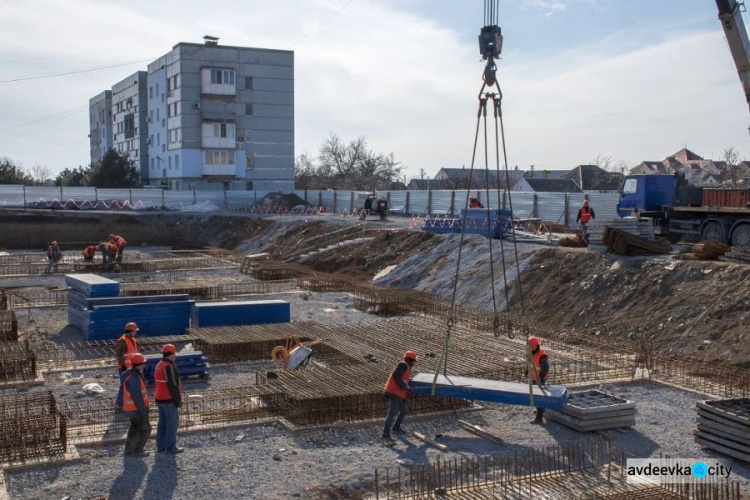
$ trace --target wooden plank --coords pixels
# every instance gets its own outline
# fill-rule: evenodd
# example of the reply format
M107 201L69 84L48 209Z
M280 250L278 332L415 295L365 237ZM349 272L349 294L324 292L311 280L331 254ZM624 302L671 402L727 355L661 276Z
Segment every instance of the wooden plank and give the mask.
M429 445L430 445L442 451L448 451L448 447L433 440L429 438L423 434L416 432L412 432L413 436Z
M484 438L493 442L500 445L505 445L504 441L500 438L482 429L481 427L474 425L462 420L458 420L459 424L466 430L474 434Z
M713 442L702 439L697 434L694 438L696 443L706 448L714 450L731 457L750 463L750 454L746 454L736 450L718 444Z

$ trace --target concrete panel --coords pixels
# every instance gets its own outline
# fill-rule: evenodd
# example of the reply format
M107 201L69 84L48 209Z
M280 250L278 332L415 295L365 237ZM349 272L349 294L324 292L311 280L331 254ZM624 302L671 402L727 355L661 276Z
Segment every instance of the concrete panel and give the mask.
M269 155L282 156L294 156L294 144L268 144L246 143L242 145L242 149L249 152L254 156L265 156Z
M211 61L211 64L218 63L235 63L239 62L239 49L205 46L180 46L181 60L190 60Z
M285 131L294 132L294 120L286 118L269 118L249 117L248 121L250 125L245 127L253 130L278 131Z
M282 168L276 169L266 169L254 168L247 171L247 179L250 180L293 180L293 169L286 169Z
M294 162L294 157L290 155L291 156L253 156L253 169L286 169L293 170Z
M254 50L244 50L240 51L239 59L241 63L256 65L283 66L292 66L294 63L293 53L285 51L283 52L278 51Z
M294 144L294 132L278 131L256 130L249 129L249 133L245 135L249 137L249 142L254 143L283 143Z
M294 75L294 71L293 67L285 66L267 66L263 65L241 64L240 69L240 75L243 76L264 77L268 78L293 79Z
M264 190L270 192L291 192L294 188L294 182L290 180L288 181L267 181L260 180L256 181L253 181L253 188L259 191Z
M259 77L253 77L253 88L248 90L267 91L294 92L294 81L290 79L264 78Z
M262 104L285 105L294 105L294 94L287 92L250 91L240 91L240 99L244 102L248 102L255 105Z
M258 117L287 118L294 118L294 106L290 105L279 105L257 104L253 104L253 116Z

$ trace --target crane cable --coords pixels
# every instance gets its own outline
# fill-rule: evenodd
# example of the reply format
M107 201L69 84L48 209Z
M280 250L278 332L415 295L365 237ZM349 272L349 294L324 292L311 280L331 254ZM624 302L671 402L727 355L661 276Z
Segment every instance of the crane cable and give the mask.
M526 310L522 287L518 247L516 237L508 164L504 122L502 112L502 92L499 84L494 77L495 69L493 56L489 54L486 68L483 74L483 83L478 96L479 103L472 156L470 165L466 198L461 227L458 253L452 291L450 313L447 322L447 330L442 351L434 375L431 393L435 394L437 379L440 372L447 376L450 340L455 321L455 313L456 299L469 204L469 199L476 159L480 122L484 121L485 190L487 197L487 214L490 276L494 317L493 330L495 337L499 337L499 318L497 307L492 239L493 224L490 197L488 138L486 114L488 101L492 99L495 128L495 154L497 201L499 207L501 202L500 161L500 146L502 146L505 175L504 194L507 194L509 210L509 225L513 240L513 248L516 266L518 294L521 313L521 321L526 340L525 346L530 399L530 405L533 405L533 387L532 378L541 386L531 350L528 344L530 333L526 320ZM497 28L498 0L484 0L484 13L485 29L490 28ZM510 288L508 284L504 242L501 234L500 245L506 308L510 308ZM515 338L512 317L508 312L507 319L506 332L509 338ZM484 91L492 86L497 86L497 94ZM498 213L496 224L501 220ZM537 377L531 377L533 372Z

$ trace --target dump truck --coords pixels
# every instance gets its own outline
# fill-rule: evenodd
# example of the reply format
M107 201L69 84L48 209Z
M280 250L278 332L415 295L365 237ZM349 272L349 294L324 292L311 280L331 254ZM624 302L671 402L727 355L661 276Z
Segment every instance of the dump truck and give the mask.
M701 241L709 240L737 246L750 245L750 189L697 187L689 185L682 176L666 174L642 174L626 176L622 185L617 210L621 218L634 216L653 219L656 234L668 236L675 240L682 236L690 236Z

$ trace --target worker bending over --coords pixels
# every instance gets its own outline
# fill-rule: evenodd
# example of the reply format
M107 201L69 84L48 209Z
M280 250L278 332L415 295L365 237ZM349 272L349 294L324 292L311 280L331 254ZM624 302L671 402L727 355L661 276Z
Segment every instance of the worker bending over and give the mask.
M126 372L121 386L123 394L123 410L129 419L130 423L127 434L124 454L128 456L144 457L150 455L144 449L151 432L151 428L149 420L149 406L150 402L143 373L145 366L145 357L139 353L134 353L131 357L132 366Z
M103 242L98 245L99 250L101 251L102 257L102 263L106 265L111 262L115 259L117 252L116 246L111 243L107 242Z
M123 237L113 234L109 235L110 244L114 245L116 253L116 260L118 264L122 262L122 258L124 249L127 243Z
M163 358L156 366L154 377L155 383L155 391L154 398L158 406L158 418L156 442L158 452L165 452L173 454L183 453L184 449L177 446L177 431L179 416L178 410L181 406L182 388L180 376L175 363L176 357L176 347L172 344L165 344L161 350Z
M548 356L545 350L541 348L538 337L532 336L528 340L528 345L531 350L533 363L533 368L530 375L532 384L536 384L542 387L545 385L549 370ZM535 419L529 422L533 424L544 424L543 417L545 409L537 407Z
M469 208L484 208L480 201L473 197L469 197Z
M409 383L411 376L411 370L417 360L417 356L415 352L407 350L404 354L403 361L396 366L387 380L383 389L383 395L389 399L389 407L385 422L382 438L386 441L393 442L391 435L391 430L399 435L405 432L401 426L403 420L406 415L408 410L406 401L411 390Z
M82 251L82 253L84 261L91 262L93 261L98 247L97 245L87 245Z

